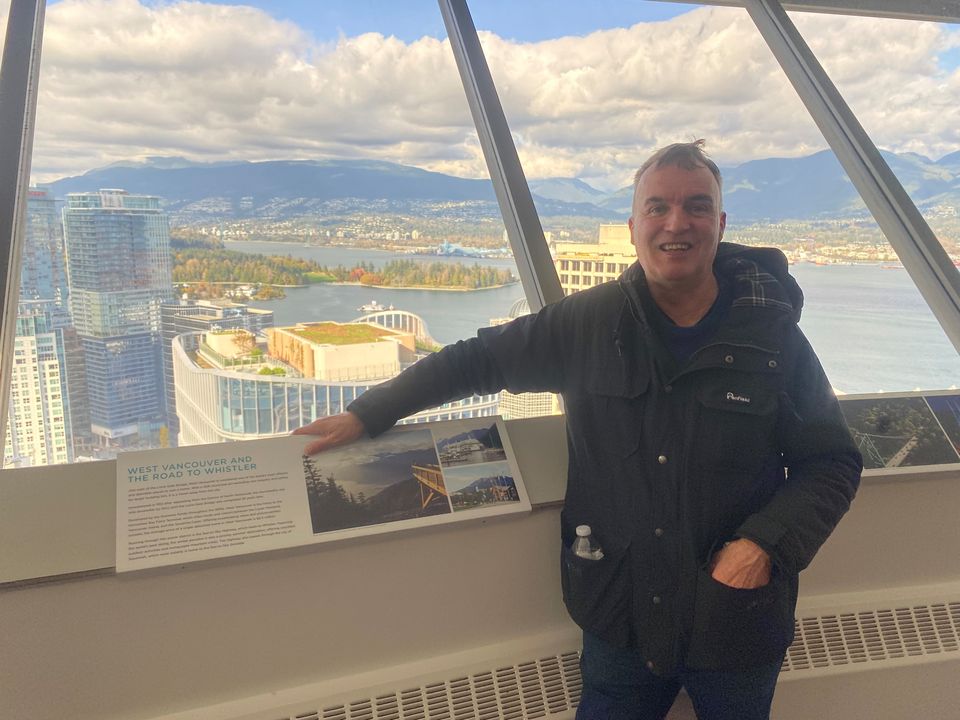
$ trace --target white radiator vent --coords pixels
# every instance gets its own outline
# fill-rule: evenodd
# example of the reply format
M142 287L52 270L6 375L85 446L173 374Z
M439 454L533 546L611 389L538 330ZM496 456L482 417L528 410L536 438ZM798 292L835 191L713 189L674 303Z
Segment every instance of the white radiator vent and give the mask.
M960 647L960 602L947 603L803 618L797 621L795 638L782 665L782 671L802 670L888 660L957 651Z
M268 716L263 720L535 720L575 709L580 699L579 651L573 650L555 656L452 679L290 716ZM801 618L796 623L796 637L783 662L782 671L790 672L837 667L960 651L960 602L945 603L843 613Z
M579 653L573 652L415 688L296 715L282 717L275 720L534 720L576 708L580 697Z

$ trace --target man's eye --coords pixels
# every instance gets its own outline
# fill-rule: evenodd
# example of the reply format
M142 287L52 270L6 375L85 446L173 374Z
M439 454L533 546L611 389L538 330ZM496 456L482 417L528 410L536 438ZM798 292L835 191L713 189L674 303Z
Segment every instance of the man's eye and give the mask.
M656 205L648 207L648 214L653 215L658 215L663 214L666 210L666 206L662 205Z
M690 210L692 213L700 215L704 214L708 214L711 210L711 206L706 204L696 204L691 207Z

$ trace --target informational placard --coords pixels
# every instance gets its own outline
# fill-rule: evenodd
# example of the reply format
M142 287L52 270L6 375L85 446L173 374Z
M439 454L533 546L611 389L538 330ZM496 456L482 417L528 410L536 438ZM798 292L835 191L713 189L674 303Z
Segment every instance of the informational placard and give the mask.
M428 525L530 510L530 503L502 422L498 417L398 427L374 440L362 440L347 446L308 457L302 451L313 438L303 435L239 442L125 453L117 459L117 572L122 572L304 545Z
M893 471L900 469L952 465L960 463L960 396L955 393L919 393L906 396L875 395L864 397L840 397L840 408L863 458L865 470Z

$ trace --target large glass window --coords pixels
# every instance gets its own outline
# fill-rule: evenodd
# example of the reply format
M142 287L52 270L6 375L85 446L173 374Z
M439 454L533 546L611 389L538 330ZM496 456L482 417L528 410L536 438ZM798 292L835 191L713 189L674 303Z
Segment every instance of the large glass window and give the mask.
M6 29L10 6L10 0L0 0L0 53L1 55L5 45Z
M815 347L837 391L849 393L944 388L960 383L960 360L905 271L895 269L898 261L744 9L678 5L664 18L662 2L627 2L633 21L598 12L585 21L576 2L552 3L551 15L570 17L570 22L553 21L558 31L551 37L477 4L472 11L545 231L553 243L560 269L602 262L604 270L633 260L625 222L630 213L632 174L652 150L669 143L702 137L723 171L727 218L726 240L752 245L775 245L786 252L807 299L800 325ZM896 83L876 68L901 63L879 21L866 21L847 32L847 19L833 15L817 18L817 33L829 39L816 48L826 67L841 66L878 108L908 83L899 67ZM908 65L943 64L952 54L953 35L940 28L940 35L927 43L930 56L920 59L911 45ZM946 151L949 125L956 112L953 106L929 131L919 122L911 143L931 142ZM952 70L936 73L945 94L932 107L906 112L898 128L918 113L948 105ZM586 287L575 274L563 284L568 294ZM923 350L903 353L904 346Z
M4 465L24 466L54 461L48 445L69 447L68 461L111 457L119 450L251 438L284 433L319 416L339 411L366 388L388 378L426 354L507 315L523 294L438 8L432 3L400 7L385 2L375 14L347 4L170 2L62 0L47 7L19 316L25 329L56 347L56 367L42 377L34 340L16 338L32 377L56 379L61 384L19 382L11 418L30 408L33 433L9 432ZM498 397L449 408L452 415L497 413ZM52 394L67 398L62 413Z
M898 19L854 17L792 12L791 17L904 188L953 261L960 264L960 195L955 191L960 174L960 138L958 134L960 87L960 33L954 25ZM904 346L918 349L909 359L923 368L924 376L940 375L943 387L954 387L960 380L960 367L956 353L924 306L897 257L889 253L880 266L889 271L885 282L864 293L865 313L878 296L889 291L908 312L899 317L887 317L878 309L872 312L874 325L890 329ZM864 216L860 229L863 243L883 246L882 234L850 187L837 197L850 207L850 217ZM898 387L890 377L884 387ZM933 386L923 381L922 388Z
M110 457L119 450L277 435L344 406L365 389L445 344L527 311L461 84L436 6L383 3L374 14L343 3L296 4L62 0L47 8L16 342L17 372L4 465L18 466ZM613 279L633 261L627 230L632 174L647 154L665 143L704 136L724 172L728 241L782 247L807 295L802 322L839 392L949 387L960 379L960 362L743 9L654 2L562 3L474 4L474 18L567 294ZM824 65L879 144L949 251L957 258L960 233L951 193L956 137L957 31L945 26L803 14L795 16ZM554 399L504 395L449 410L516 417L559 411ZM349 333L360 354L343 351L344 325L359 320L365 329ZM382 341L383 333L407 336L407 344Z

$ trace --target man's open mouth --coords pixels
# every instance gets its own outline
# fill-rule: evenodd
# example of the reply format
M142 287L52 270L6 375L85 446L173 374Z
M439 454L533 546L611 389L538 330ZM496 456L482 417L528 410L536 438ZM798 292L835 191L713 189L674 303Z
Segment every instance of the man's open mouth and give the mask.
M661 251L672 252L679 252L688 250L693 247L691 243L674 242L672 243L665 243L658 246Z

